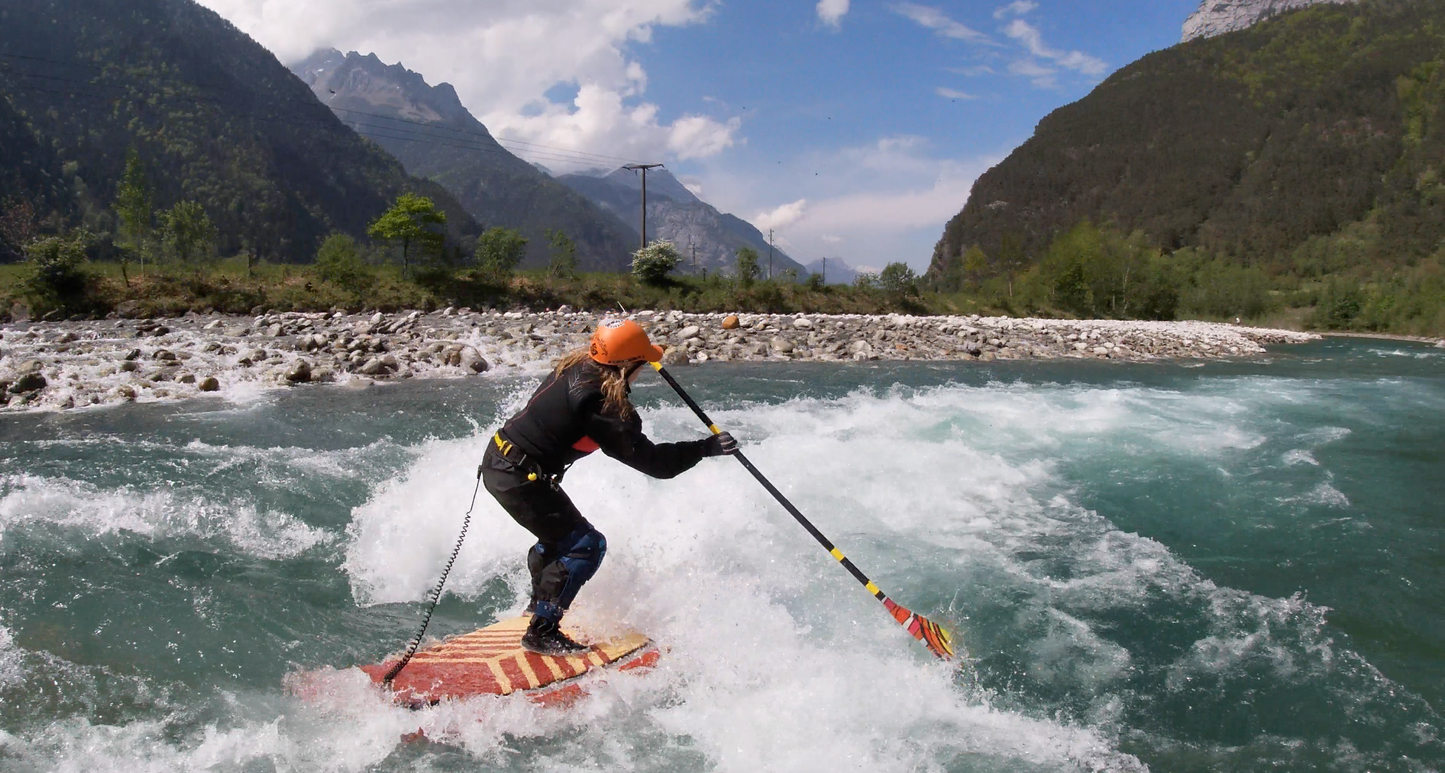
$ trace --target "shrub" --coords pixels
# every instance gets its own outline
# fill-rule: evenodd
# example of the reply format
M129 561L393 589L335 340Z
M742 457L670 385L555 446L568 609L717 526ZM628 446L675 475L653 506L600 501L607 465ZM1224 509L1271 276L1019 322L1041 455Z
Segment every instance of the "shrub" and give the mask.
M480 268L494 281L501 283L509 281L513 273L524 257L528 240L515 229L493 227L484 232L477 240L475 258Z
M636 252L632 264L632 275L644 283L650 285L659 285L664 283L669 273L674 270L681 260L681 256L671 242L657 240Z
M362 298L375 282L375 275L362 258L357 242L350 235L334 233L325 239L318 250L316 258L316 269L320 278Z
M25 247L26 257L34 272L26 281L26 289L40 305L73 309L83 303L88 278L83 266L91 237L87 232L78 231L69 235L52 236L34 241Z
M759 255L753 248L745 246L739 248L736 252L736 275L739 283L744 287L749 287L758 277L760 273L759 264Z
M885 266L878 276L878 284L893 298L899 299L917 295L917 277L910 267L901 262L893 262Z
M577 270L576 244L565 232L560 229L547 231L551 255L548 267L549 274L556 278L575 279Z

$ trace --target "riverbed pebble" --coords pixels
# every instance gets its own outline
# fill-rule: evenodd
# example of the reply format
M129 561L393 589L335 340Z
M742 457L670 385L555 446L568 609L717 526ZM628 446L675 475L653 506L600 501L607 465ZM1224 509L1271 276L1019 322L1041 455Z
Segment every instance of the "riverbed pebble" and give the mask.
M55 410L123 402L165 400L236 389L251 395L256 387L311 388L303 385L328 382L365 384L409 378L475 377L486 373L540 373L554 359L586 343L600 316L587 312L476 311L466 308L427 313L275 313L259 309L249 317L194 314L166 320L124 319L102 321L10 322L0 328L0 410ZM1311 334L1198 322L1080 321L968 316L939 317L736 313L728 314L639 311L632 315L666 351L664 365L738 362L952 360L981 363L1026 359L1100 359L1137 361L1258 355L1270 344L1298 343L1318 338Z

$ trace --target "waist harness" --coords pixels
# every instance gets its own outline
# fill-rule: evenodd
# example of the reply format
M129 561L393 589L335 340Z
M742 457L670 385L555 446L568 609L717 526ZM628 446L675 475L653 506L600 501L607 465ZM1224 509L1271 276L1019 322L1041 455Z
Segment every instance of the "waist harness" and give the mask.
M512 442L507 439L498 431L493 437L493 449L496 455L524 474L529 481L544 481L554 488L558 488L568 468L555 473L549 473L537 462Z

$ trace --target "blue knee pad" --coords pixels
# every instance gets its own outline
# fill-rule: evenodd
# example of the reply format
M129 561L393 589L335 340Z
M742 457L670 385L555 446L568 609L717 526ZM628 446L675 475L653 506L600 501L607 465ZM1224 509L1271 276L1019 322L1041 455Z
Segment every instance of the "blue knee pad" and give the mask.
M557 621L576 597L581 588L596 572L606 553L606 538L591 526L578 529L544 551L552 556L561 556L550 562L542 571L538 589L540 598L536 606L536 615Z

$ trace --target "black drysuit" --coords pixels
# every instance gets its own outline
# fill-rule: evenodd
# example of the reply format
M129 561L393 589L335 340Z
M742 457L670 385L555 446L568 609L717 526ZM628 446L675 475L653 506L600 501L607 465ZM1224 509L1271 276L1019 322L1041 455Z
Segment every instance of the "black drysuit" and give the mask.
M523 410L509 420L489 444L483 462L483 483L504 509L539 540L528 554L528 566L532 576L533 606L538 616L558 621L584 583L594 575L606 552L606 540L581 514L559 485L560 477L573 462L597 450L655 478L671 478L695 466L701 458L722 453L716 438L685 442L654 444L642 431L640 418L634 413L625 418L604 414L601 370L590 360L585 360L545 379Z

